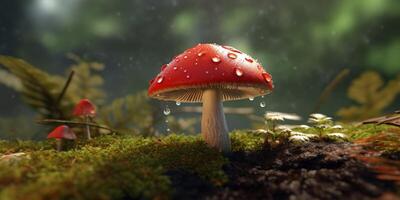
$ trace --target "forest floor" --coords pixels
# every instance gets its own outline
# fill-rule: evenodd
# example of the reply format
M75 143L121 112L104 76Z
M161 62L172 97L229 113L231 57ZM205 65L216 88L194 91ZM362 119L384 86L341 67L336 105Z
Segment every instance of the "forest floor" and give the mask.
M346 141L315 141L300 143L287 143L272 147L265 147L263 135L241 131L231 133L233 152L228 154L222 154L208 147L199 136L172 135L152 138L146 138L135 136L120 136L112 135L98 137L90 141L81 140L74 144L66 144L64 152L54 151L54 141L35 142L31 141L0 141L0 199L14 200L25 199L35 200L48 199L358 199L398 199L400 178L400 152L398 147L400 135L400 129L387 128L377 129L369 127L361 128L347 128L350 140ZM355 139L371 137L379 137L379 141L390 147L382 149L381 143L371 143L364 139L362 144ZM391 137L381 137L382 133L387 134ZM364 137L357 137L362 132ZM356 131L358 135L350 135Z
M181 199L200 199L204 198L213 199L302 199L306 200L313 199L376 199L380 197L391 197L395 200L396 185L392 182L380 180L376 178L376 174L368 168L366 164L356 158L355 152L356 150L358 155L369 153L365 151L360 150L351 143L309 143L297 145L292 145L282 146L274 150L264 149L253 152L234 152L228 156L230 163L224 166L224 171L229 177L229 182L222 187L214 188L211 184L206 182L192 174L185 172L172 172L168 173L177 191L174 198Z

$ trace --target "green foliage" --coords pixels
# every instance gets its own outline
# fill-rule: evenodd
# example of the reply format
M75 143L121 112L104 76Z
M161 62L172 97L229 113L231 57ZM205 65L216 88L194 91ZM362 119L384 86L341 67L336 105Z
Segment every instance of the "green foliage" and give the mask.
M69 71L73 70L76 73L68 89L67 93L71 98L73 102L78 102L80 99L85 98L92 100L92 102L98 105L104 104L105 98L105 93L102 88L104 81L102 77L98 73L104 69L104 64L96 62L86 61L77 56L73 54L68 54L68 57L77 63L69 67Z
M22 86L19 90L23 97L24 101L38 111L42 116L50 118L63 118L66 114L66 107L61 104L57 103L57 98L62 88L63 78L56 76L52 76L47 73L40 70L31 65L23 60L8 56L0 56L0 65L4 66L6 69L21 81ZM12 84L10 81L8 85Z
M363 73L360 77L354 80L348 90L348 94L349 98L355 101L358 105L342 108L336 114L346 121L352 121L361 120L376 116L382 114L383 109L387 107L393 102L395 98L400 92L400 75L395 79L390 81L385 85L380 75L376 72L368 71Z
M99 114L100 112L100 121L106 125L124 133L131 133L129 132L137 133L146 130L155 125L153 114L154 109L150 102L146 92L144 91L138 93L134 95L129 95L125 97L116 99L110 104L101 108Z
M116 130L120 133L139 133L149 136L156 134L155 126L163 119L160 109L160 105L155 101L150 100L145 91L139 93L116 99L110 105L103 105L105 102L105 93L102 88L104 80L98 73L105 68L102 63L85 61L72 53L67 56L75 62L67 71L75 71L74 75L63 97L59 103L58 99L67 80L57 75L51 75L39 69L20 59L7 56L0 56L0 65L4 66L8 71L0 71L0 77L4 76L8 79L2 79L0 83L4 84L12 88L21 93L26 103L31 106L40 114L42 118L61 119L71 119L72 110L75 104L82 98L87 98L99 106L99 116L97 121ZM185 131L194 132L192 125L197 121L192 119L182 120L171 119L172 131L179 132Z
M103 80L100 76L91 74L91 71L95 70L97 71L103 68L102 64L94 62L88 62L81 60L76 56L69 56L77 62L77 65L72 65L68 71L72 70L76 71L76 75L73 79L63 98L58 103L58 99L66 81L66 79L60 76L49 74L35 67L23 60L13 57L0 55L0 65L7 69L7 76L12 75L10 79L4 79L0 82L12 88L21 93L24 101L26 103L35 109L43 118L64 119L70 118L71 110L76 102L77 102L82 98L93 98L95 102L99 103L104 100L104 92L98 87L102 85ZM20 86L16 83L19 82Z

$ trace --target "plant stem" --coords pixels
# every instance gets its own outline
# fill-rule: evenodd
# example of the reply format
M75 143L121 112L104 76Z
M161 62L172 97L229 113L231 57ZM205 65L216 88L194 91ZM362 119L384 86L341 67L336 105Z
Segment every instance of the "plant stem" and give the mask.
M91 138L90 128L88 124L89 122L89 117L87 116L86 115L85 120L87 124L86 125L87 139L90 140Z
M223 152L231 152L231 144L230 139L228 133L228 128L226 122L221 99L222 99L220 91L217 89L208 89L203 92L202 100L203 104L203 109L201 125L201 129L202 135L204 139L208 145L219 150Z
M37 121L37 123L44 124L52 123L63 124L68 124L72 125L85 126L87 125L91 127L94 127L107 130L113 133L117 133L118 131L115 130L110 128L93 123L83 122L79 122L66 120L50 119L43 119L45 120L41 120Z
M66 83L65 83L63 88L57 99L56 103L58 104L56 105L59 105L68 88L71 82L75 72L72 70L69 75L67 80Z
M56 139L56 145L57 151L61 151L62 149L62 139Z

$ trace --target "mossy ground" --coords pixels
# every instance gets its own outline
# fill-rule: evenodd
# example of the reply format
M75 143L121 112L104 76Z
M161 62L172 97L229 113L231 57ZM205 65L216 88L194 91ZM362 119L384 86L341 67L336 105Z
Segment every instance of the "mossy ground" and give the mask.
M183 171L195 175L216 187L225 186L229 181L229 177L224 170L224 166L229 165L230 159L217 151L208 147L199 136L171 135L160 137L148 138L129 136L113 136L109 135L98 137L90 141L81 141L76 144L66 144L69 150L60 152L55 151L53 141L34 142L30 141L0 141L0 153L5 155L13 153L22 152L27 154L18 158L0 162L0 199L13 200L19 199L23 200L28 199L32 200L47 199L167 199L173 196L176 190L175 185L168 174L178 171ZM264 139L262 134L248 133L244 131L236 131L231 133L233 152L254 152L262 149ZM385 126L381 127L363 126L357 128L350 126L343 131L353 138L357 138L373 135L389 128Z

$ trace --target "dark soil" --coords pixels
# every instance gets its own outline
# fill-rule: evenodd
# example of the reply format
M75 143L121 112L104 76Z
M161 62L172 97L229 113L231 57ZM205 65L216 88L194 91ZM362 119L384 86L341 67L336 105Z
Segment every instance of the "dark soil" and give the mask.
M303 199L307 200L314 199L353 199L357 200L366 199L375 199L388 192L392 192L396 189L393 183L379 180L375 178L375 174L367 168L365 164L357 160L350 155L354 153L354 148L348 143L309 143L302 145L293 145L281 147L274 150L265 150L247 153L245 152L235 152L228 156L230 162L224 169L229 178L229 182L220 188L213 187L211 183L205 181L196 175L185 171L172 171L167 173L171 178L172 184L176 191L174 195L174 199L277 199Z

